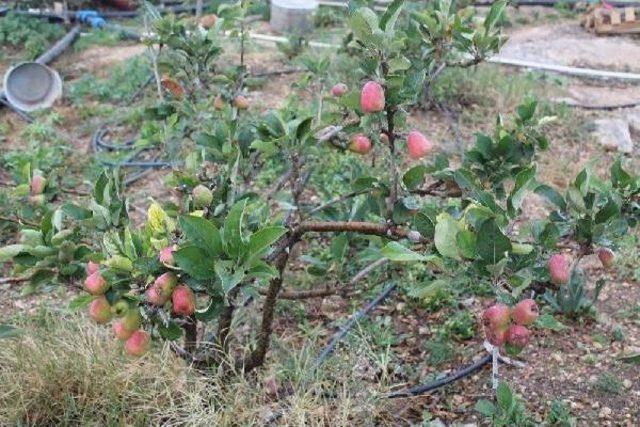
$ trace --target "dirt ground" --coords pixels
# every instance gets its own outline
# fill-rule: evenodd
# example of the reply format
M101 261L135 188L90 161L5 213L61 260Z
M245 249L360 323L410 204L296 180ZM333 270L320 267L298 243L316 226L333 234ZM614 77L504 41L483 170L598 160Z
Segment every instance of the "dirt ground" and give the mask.
M527 396L527 408L536 414L536 422L542 422L552 399L564 400L579 420L579 425L640 426L640 372L637 365L620 363L617 358L622 355L640 351L640 315L623 316L631 303L640 308L640 283L613 278L600 297L598 322L573 323L565 320L566 330L551 332L537 331L533 345L524 356L525 368L503 367L501 372L518 393ZM543 25L520 27L508 32L510 40L501 52L501 57L612 70L640 72L640 44L637 39L626 37L599 38L587 33L572 20ZM407 303L399 297L377 308L372 317L392 316L399 339L392 349L396 360L421 368L417 369L420 378L432 373L445 372L470 362L480 353L481 345L479 339L456 344L458 356L445 365L434 368L425 363L426 354L422 344L430 335L427 324L443 321L437 315L419 310L407 310ZM492 395L488 382L489 368L438 392L420 397L395 401L385 423L396 425L416 421L425 409L445 423L464 422L477 423L480 419L473 409L476 399ZM552 148L541 160L543 171L555 184L566 185L566 178L596 156L609 165L613 157L591 141ZM107 66L142 53L142 46L128 44L118 47L95 47L67 56L54 64L69 82L86 72L104 74ZM557 97L592 105L640 101L640 86L621 83L562 78L568 83ZM6 315L17 312L32 311L44 300L59 298L55 293L28 297L17 296L13 285L0 285L0 310ZM455 136L447 118L441 113L417 113L416 124L437 136L452 153L458 149L452 145ZM132 204L138 215L145 210L150 197L162 195L162 172L155 172L132 187ZM296 75L278 76L252 97L266 100L262 108L276 108L290 91ZM309 310L309 322L329 325L329 319L345 318L349 315L344 305L329 315L325 311L328 304L319 300ZM274 63L268 50L263 49L248 58L250 67L264 71L283 66L280 62ZM613 392L605 390L599 380L605 374L612 374L621 380L622 389ZM621 115L624 111L579 112L584 120ZM4 109L2 121L7 122L18 132L22 124ZM473 124L459 123L461 135L466 138L476 130ZM625 329L625 341L617 341L612 338L617 326ZM65 122L72 123L74 113L71 108L62 109ZM486 302L476 299L468 303L479 313ZM278 333L284 338L292 332L281 324ZM532 210L539 209L539 202L529 199ZM411 386L417 379L398 377ZM70 126L65 130L75 136L81 135ZM559 156L565 160L561 166L554 161Z

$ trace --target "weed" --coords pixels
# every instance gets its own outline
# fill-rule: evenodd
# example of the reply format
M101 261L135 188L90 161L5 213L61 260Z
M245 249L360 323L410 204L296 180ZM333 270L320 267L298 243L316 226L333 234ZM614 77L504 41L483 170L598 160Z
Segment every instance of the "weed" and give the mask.
M455 351L452 345L447 342L440 339L430 340L425 343L425 347L428 353L428 357L427 362L431 365L437 366L443 364L452 360L455 354Z
M622 381L613 374L606 372L598 377L595 384L596 389L602 393L606 394L610 394L617 395L621 394L623 387Z
M83 104L86 100L91 99L98 100L104 102L120 102L128 100L141 86L147 82L151 74L148 62L141 55L128 60L122 64L117 65L110 70L109 77L105 79L98 79L94 76L90 74L85 74L76 82L71 87L69 91L69 97L74 104Z
M514 394L510 388L506 383L500 383L497 390L497 396L495 404L487 399L480 399L476 404L475 409L483 415L491 420L492 426L517 426L526 427L535 425L531 416L527 411L521 397Z
M547 417L547 423L552 426L557 427L572 427L576 426L576 419L572 416L570 411L568 407L562 402L558 400L552 401L550 411Z
M19 16L9 13L7 16L0 19L0 46L7 46L21 49L20 57L24 60L32 60L44 52L50 43L64 35L64 31L63 27L43 20Z

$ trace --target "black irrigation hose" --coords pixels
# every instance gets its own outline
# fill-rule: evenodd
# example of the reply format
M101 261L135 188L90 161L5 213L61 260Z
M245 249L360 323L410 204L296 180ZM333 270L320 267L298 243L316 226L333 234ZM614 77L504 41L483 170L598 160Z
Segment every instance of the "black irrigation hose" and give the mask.
M14 9L4 8L0 10L0 17L10 12L17 15L24 16L57 20L62 20L65 18L60 14L52 12L38 11L33 11L21 9ZM133 11L98 11L101 18L111 18L115 19L120 18L131 18L139 16L141 12L137 10ZM177 6L170 6L157 9L161 14L172 13L183 13L185 12L194 13L196 9L195 5L191 6L179 5ZM77 12L73 11L68 11L67 14L70 19L77 19Z
M146 175L156 168L160 169L171 168L174 164L167 162L163 162L157 161L157 158L151 161L143 161L135 160L137 155L146 150L144 147L130 159L122 161L112 161L101 159L96 160L104 166L120 168L137 168L142 170L139 172L126 177L123 185L127 186L138 180ZM103 125L94 134L91 141L92 150L96 153L107 151L131 151L135 150L135 140L129 140L124 143L119 144L115 144L104 142L103 138L108 131Z
M340 329L333 337L329 343L316 358L311 368L311 372L315 371L335 349L337 345L348 333L351 328L363 317L367 315L367 314L384 300L396 289L397 285L395 283L389 285L383 289L383 291L360 310L352 315L348 322L343 325Z
M459 370L445 377L435 381L414 387L390 393L382 397L387 398L392 398L411 397L421 395L439 388L468 376L481 369L486 365L490 364L492 360L492 355L487 355L478 361Z

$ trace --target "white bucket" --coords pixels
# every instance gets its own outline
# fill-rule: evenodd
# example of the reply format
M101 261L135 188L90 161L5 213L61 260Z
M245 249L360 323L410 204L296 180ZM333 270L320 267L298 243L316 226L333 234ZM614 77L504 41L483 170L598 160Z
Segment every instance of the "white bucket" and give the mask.
M300 35L311 31L313 27L312 13L316 11L319 3L315 0L271 0L271 12L270 25L273 30L282 33L292 33Z

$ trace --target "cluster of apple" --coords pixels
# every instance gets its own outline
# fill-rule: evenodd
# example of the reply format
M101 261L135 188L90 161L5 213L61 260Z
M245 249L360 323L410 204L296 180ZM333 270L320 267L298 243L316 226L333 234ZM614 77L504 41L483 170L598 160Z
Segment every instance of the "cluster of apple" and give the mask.
M106 324L115 318L113 325L113 331L116 338L125 342L124 346L126 353L132 356L141 356L149 350L151 343L151 338L148 332L141 329L142 319L139 306L126 299L121 299L111 304L105 294L111 287L100 271L100 264L90 261L87 265L87 277L84 283L85 290L95 297L89 305L89 316L99 324ZM157 277L152 285L147 288L145 295L146 302L155 306L162 307L170 301L173 313L177 316L191 316L195 311L195 296L191 288L183 284L178 284L178 278L175 273L168 271ZM162 264L168 267L174 267L173 253L176 247L166 247L160 251L159 259Z
M511 310L506 304L498 303L494 304L485 310L482 315L482 321L486 338L494 346L499 347L506 345L511 353L518 353L527 345L530 339L530 331L526 326L531 325L537 318L539 314L539 310L537 305L533 299L525 299L517 303Z
M386 105L384 89L382 85L375 81L368 81L363 86L361 90L360 101L361 110L366 114L371 114L380 112L384 110ZM415 160L419 159L432 152L435 148L434 143L427 139L423 134L416 130L412 130L408 135L407 140L407 149L409 157ZM349 148L352 151L359 154L366 154L372 149L372 140L361 132L352 136ZM348 90L347 86L342 83L337 83L331 90L332 95L336 97L342 97ZM381 142L385 144L389 143L389 135L383 131L379 137Z
M500 303L493 304L482 313L482 322L486 338L491 344L498 347L506 345L510 351L517 353L528 344L530 337L530 332L526 327L534 323L540 313L538 307L533 299L525 299L517 303L511 310L507 305ZM563 253L556 253L550 257L547 264L551 282L557 285L569 284L571 272L569 260ZM595 252L603 266L608 269L615 261L615 254L610 248L599 248Z

